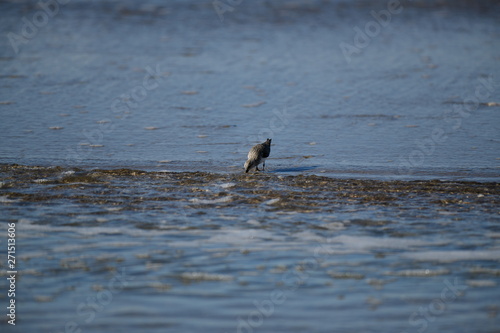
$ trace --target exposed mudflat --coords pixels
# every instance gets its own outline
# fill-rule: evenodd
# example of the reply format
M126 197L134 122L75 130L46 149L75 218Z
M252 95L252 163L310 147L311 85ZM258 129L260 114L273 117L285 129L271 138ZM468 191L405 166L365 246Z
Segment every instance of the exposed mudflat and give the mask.
M226 207L245 208L251 210L266 202L271 210L333 212L354 205L379 205L404 208L410 204L420 206L422 210L434 206L461 212L476 210L486 213L496 214L498 210L500 187L498 183L458 181L385 181L365 179L338 179L313 175L282 175L262 172L251 174L222 174L203 172L161 172L126 169L99 169L85 170L77 168L22 166L18 165L1 165L0 169L2 173L2 192L10 198L18 198L28 202L48 201L56 199L109 205L107 204L143 203L145 209L156 201L166 201L191 202L191 208L202 207L207 204L215 204L215 208Z

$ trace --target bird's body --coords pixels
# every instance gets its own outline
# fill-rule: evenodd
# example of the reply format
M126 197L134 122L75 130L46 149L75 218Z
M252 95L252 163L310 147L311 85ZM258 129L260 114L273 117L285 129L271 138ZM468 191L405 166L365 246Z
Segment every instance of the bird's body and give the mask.
M265 164L265 160L270 154L271 139L267 139L265 143L258 144L251 148L248 154L248 159L244 165L246 174L247 173L254 168L259 172L258 166L263 162L263 166L262 170L264 170Z

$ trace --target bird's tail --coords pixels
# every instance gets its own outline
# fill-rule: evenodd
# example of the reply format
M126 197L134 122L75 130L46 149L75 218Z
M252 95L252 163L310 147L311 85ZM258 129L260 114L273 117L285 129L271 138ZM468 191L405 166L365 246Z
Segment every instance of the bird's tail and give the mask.
M254 165L253 161L249 160L247 160L244 165L245 171L245 173L248 173L249 171Z

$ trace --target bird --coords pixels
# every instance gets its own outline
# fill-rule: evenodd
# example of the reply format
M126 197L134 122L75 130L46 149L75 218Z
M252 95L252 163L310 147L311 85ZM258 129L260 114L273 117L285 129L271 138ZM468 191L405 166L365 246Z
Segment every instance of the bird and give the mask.
M255 167L256 171L260 171L258 168L259 164L263 163L262 171L265 167L265 159L270 156L271 140L273 140L268 138L265 142L256 145L252 147L248 154L248 160L244 163L245 173L248 173L251 169Z

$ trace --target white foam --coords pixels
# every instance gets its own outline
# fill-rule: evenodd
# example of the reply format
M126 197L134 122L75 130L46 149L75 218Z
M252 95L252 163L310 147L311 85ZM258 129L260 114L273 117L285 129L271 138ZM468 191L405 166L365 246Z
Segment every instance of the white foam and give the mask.
M425 251L410 253L404 253L402 256L405 258L421 261L433 261L444 262L465 261L488 260L495 260L500 261L500 250L481 250L477 251L459 250L454 251Z
M232 198L232 196L221 197L223 198L213 199L214 200L206 199L208 200L195 198L189 200L194 203L205 204L214 204L227 202L231 200Z
M441 245L446 243L440 242L438 243L425 241L416 239L406 238L382 237L356 236L341 235L336 237L331 238L328 240L328 244L340 244L350 249L366 250L381 249L406 249L410 247L437 245Z
M18 225L18 229L23 231L26 234L31 231L48 233L57 232L68 232L86 236L90 236L106 234L118 235L122 234L132 236L136 236L140 237L142 236L161 235L167 233L159 230L154 230L136 229L117 227L82 227L66 226L42 225L33 223L31 220L25 219L20 219Z
M200 272L187 272L181 274L181 278L184 279L194 281L229 281L233 280L233 277L229 275L219 274L215 274Z
M123 209L122 207L104 207L105 210L110 212L114 212L119 211Z
M219 251L223 248L225 252L230 249L233 251L270 251L268 250L277 251L287 250L300 247L304 244L286 240L285 242L285 237L269 231L260 229L227 229L212 231L198 231L198 234L210 237L201 239L185 240L174 241L169 243L171 247L205 247L210 243L210 251ZM217 246L221 247L218 250Z
M13 200L8 198L10 197L6 196L0 196L0 203L12 203L20 201L18 200Z
M223 188L228 188L236 186L236 183L228 182L230 183L224 183L218 185Z
M226 229L218 232L207 240L204 242L211 243L216 243L239 244L249 244L254 243L257 241L266 239L267 240L275 238L274 234L268 231L259 229Z
M329 223L323 224L322 226L330 230L341 230L345 229L345 225L343 223L339 222L331 222Z
M274 198L276 199L271 199L264 202L264 204L269 205L275 204L276 203L280 201L280 198Z
M250 219L246 222L249 224L256 226L260 226L261 224L258 220L254 219Z
M390 272L392 271L384 273L387 275L399 276L403 276L407 277L409 276L422 277L435 276L442 275L446 275L450 273L450 271L446 269L409 269L407 270L398 271Z
M325 238L316 234L316 233L309 231L303 231L301 232L296 233L293 235L295 238L299 238L301 241L310 242L320 243L325 242Z

